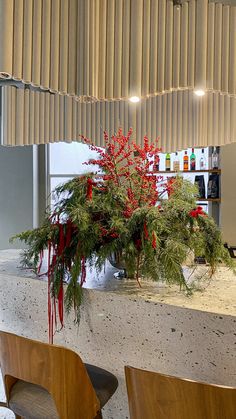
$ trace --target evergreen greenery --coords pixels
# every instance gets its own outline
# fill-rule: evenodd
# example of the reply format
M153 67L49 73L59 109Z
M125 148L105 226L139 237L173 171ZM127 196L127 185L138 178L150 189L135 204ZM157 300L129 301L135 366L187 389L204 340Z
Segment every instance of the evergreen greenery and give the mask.
M156 143L151 145L146 137L142 148L130 142L131 131L125 137L120 129L117 135L109 139L105 134L106 152L90 144L91 148L99 153L99 158L88 163L100 166L104 175L90 173L76 178L56 188L57 204L53 211L47 214L42 227L15 236L27 244L23 259L23 262L34 267L37 273L43 250L50 248L51 254L48 268L51 281L51 292L54 298L58 298L62 280L66 279L68 283L65 296L65 304L68 312L73 307L77 312L82 298L81 287L85 279L86 267L94 263L99 271L110 256L115 253L121 258L130 275L136 277L139 285L142 277L171 284L176 283L188 290L192 287L184 278L182 268L189 254L204 257L209 266L209 275L213 274L218 264L223 263L233 269L233 264L228 252L223 245L220 232L213 219L205 214L200 207L196 207L196 188L189 182L178 176L167 183L150 171L155 156L159 151ZM170 199L163 199L167 192Z

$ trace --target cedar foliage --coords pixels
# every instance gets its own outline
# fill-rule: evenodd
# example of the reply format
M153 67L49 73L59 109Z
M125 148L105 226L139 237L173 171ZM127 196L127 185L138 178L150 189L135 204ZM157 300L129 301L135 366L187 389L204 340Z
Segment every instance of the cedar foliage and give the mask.
M51 293L57 299L62 279L66 279L68 284L65 296L65 303L67 311L74 307L78 315L82 297L81 287L85 278L84 267L94 264L99 272L111 254L117 254L122 260L130 276L134 276L139 283L142 276L170 284L176 283L188 290L192 289L183 276L182 267L190 253L205 258L209 266L209 276L214 273L218 264L223 263L233 269L233 264L228 252L223 245L220 232L213 219L205 214L200 207L196 207L196 188L190 183L179 176L166 182L149 171L155 157L159 152L157 142L149 143L148 139L144 137L144 146L140 147L130 141L131 129L125 137L120 129L118 134L109 139L105 133L106 151L89 144L90 148L98 152L99 158L86 162L98 166L103 171L103 175L91 173L75 178L56 188L57 203L55 208L46 215L43 225L39 228L19 234L15 236L26 243L27 247L22 258L23 263L32 266L37 273L41 253L48 248L49 244L53 244L54 260L48 268L51 272L52 282ZM170 199L163 199L166 191ZM83 138L85 142L90 143L87 139Z

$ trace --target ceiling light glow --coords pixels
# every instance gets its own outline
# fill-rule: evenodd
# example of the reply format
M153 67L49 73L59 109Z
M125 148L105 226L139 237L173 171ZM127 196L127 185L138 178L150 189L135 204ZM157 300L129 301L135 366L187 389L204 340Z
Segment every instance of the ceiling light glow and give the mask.
M195 95L196 95L200 97L205 95L205 91L202 89L197 89L199 90L194 90Z
M140 100L141 99L137 96L133 96L129 98L130 102L135 103L139 102Z

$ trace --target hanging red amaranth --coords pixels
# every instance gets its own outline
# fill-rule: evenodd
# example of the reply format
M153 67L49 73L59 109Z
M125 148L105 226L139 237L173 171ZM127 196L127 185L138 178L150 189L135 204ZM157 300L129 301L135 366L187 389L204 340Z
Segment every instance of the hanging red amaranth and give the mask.
M90 178L88 178L87 181L87 192L86 196L88 200L92 200L93 187L94 183L92 179Z
M152 248L155 249L156 249L157 245L156 234L153 230L152 235Z
M138 251L140 251L142 246L142 242L140 238L135 240L135 245Z
M52 245L50 240L49 239L48 246L48 317L49 339L49 343L53 344L53 331L54 319L52 307L51 287L51 249Z
M62 270L60 280L60 287L57 300L58 300L58 310L59 318L61 325L62 328L63 326L63 309L64 311L63 304L64 299L63 284L64 264L64 251L66 242L64 232L64 225L61 223L59 223L59 243L58 256L61 257L62 261Z
M72 224L71 220L68 220L66 226L66 247L70 247L69 246L71 242L72 234Z
M149 236L148 230L147 227L146 220L144 223L144 235L147 240L148 240Z
M58 215L57 220L54 225L58 230L59 236L59 240L56 244L52 239L48 243L48 273L47 271L48 279L48 313L49 335L49 341L52 345L53 341L54 329L54 324L57 328L57 306L58 308L58 317L62 328L64 324L63 312L64 314L64 299L63 280L63 276L65 267L64 254L65 248L68 244L71 239L71 222L68 222L65 224L60 223ZM53 288L53 278L52 278L58 258L62 259L61 260L61 273L59 291L57 297L55 295L55 290L51 288ZM65 228L67 233L65 234Z
M62 328L64 325L64 294L63 285L63 281L61 281L60 288L58 295L58 313L60 322Z
M41 270L43 260L44 252L42 249L40 252L39 261L39 265L37 270L37 274L39 275Z
M58 221L59 231L59 240L58 255L63 257L64 247L65 247L64 236L64 225L59 222Z

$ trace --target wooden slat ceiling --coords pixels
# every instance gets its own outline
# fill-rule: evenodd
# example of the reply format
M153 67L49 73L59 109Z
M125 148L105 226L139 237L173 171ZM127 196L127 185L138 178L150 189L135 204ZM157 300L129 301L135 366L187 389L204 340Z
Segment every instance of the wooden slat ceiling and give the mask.
M126 99L132 95L147 97L173 91L200 88L232 95L236 95L236 6L202 0L182 1L181 7L174 6L171 0L0 0L0 74L2 78L11 78L49 91L72 96L82 101Z

